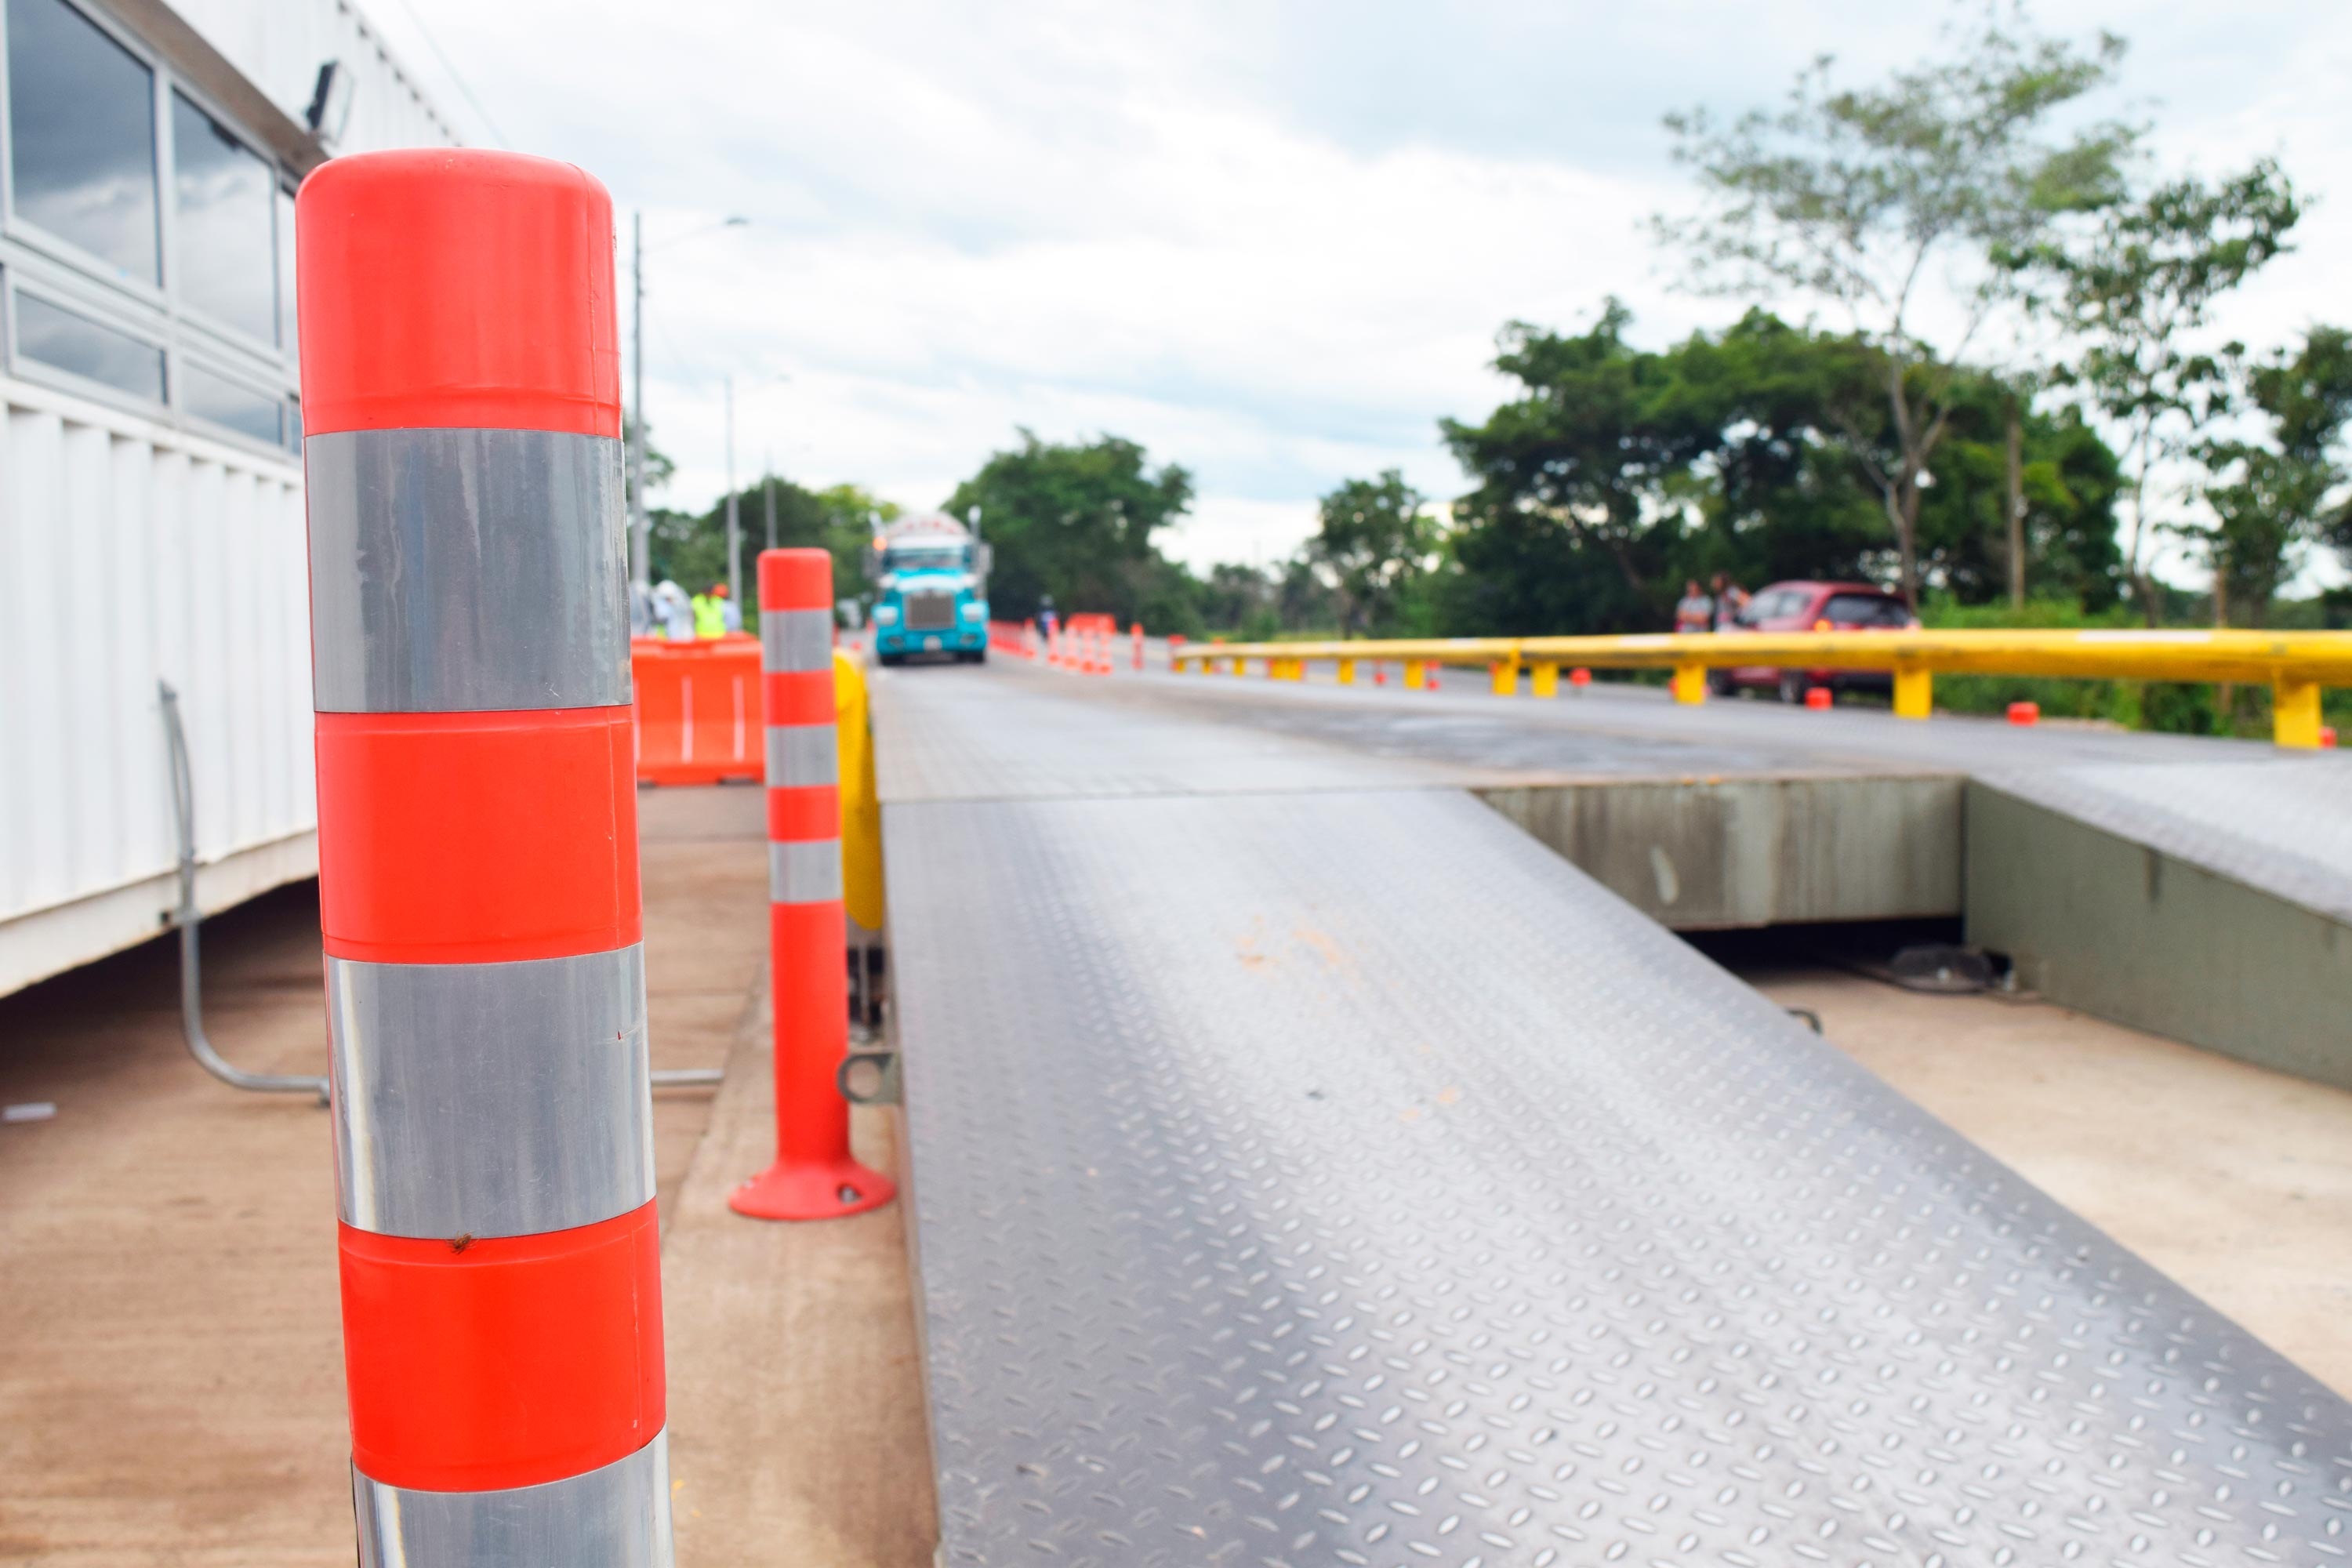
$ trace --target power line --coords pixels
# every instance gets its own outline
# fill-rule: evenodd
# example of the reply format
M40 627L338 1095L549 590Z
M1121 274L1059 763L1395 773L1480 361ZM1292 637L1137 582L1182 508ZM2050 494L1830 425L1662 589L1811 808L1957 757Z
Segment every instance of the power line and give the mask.
M474 110L502 150L512 150L495 121L474 92L423 18L408 0L399 0L400 6L410 17L431 51L439 61L466 100Z

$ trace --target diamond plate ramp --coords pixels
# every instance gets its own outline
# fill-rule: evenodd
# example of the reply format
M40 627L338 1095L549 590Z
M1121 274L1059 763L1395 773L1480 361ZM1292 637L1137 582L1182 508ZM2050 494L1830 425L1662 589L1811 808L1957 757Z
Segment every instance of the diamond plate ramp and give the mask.
M1423 791L894 805L885 810L917 1241L945 1563L1418 1568L1425 1564L2342 1564L2352 1549L2352 1408L1465 795Z

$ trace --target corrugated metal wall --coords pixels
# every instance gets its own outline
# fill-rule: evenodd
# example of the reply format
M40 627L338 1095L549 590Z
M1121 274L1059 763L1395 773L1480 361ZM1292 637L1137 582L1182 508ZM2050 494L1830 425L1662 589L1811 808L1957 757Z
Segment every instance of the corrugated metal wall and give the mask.
M179 689L190 745L201 858L212 862L309 832L314 825L304 538L299 469L41 389L0 380L0 921L168 875L177 860L157 679ZM0 952L0 991L30 955Z
M373 26L345 0L174 0L173 8L289 117L300 120L312 92L320 64L338 59L355 73L356 87L341 150L346 152L449 143L458 139L401 63L394 59Z

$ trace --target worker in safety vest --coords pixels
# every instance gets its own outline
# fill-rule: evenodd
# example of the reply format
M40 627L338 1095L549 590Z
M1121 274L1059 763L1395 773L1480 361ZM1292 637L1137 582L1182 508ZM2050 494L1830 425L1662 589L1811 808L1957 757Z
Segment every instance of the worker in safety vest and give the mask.
M691 600L697 638L715 638L723 636L728 629L725 616L727 591L724 584L712 585L707 594L696 595Z

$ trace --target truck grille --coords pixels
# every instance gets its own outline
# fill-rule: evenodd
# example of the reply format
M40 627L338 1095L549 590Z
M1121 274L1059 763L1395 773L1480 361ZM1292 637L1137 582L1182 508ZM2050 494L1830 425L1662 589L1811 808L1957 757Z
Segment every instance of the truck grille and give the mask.
M909 594L904 596L905 624L908 629L919 631L938 631L952 629L955 624L956 603L954 595L948 593L926 592Z

